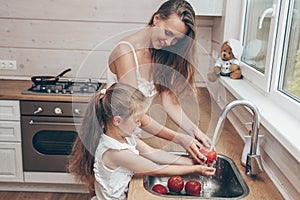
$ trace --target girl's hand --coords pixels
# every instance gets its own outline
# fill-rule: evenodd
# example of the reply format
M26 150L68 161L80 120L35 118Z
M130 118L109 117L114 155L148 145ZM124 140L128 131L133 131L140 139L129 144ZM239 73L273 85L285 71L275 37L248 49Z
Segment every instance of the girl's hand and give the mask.
M196 170L197 172L202 174L203 175L207 176L211 176L215 174L216 169L215 168L203 165L196 165L197 169Z

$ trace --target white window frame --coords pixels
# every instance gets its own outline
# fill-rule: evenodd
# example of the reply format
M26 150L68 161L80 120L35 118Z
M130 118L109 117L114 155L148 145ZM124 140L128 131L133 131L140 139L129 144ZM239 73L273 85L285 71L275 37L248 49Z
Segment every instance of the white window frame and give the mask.
M267 46L268 52L266 56L265 70L264 74L256 70L247 64L248 63L241 62L241 70L242 70L245 77L252 83L264 91L269 92L270 90L271 84L272 70L276 40L276 33L278 28L278 24L280 7L280 0L273 0L273 4L274 14L273 14L270 26L269 38L268 47ZM241 37L243 40L245 22L244 24L245 19L245 15L247 6L247 1L244 1L243 6L244 4L243 11L243 17L241 29Z
M277 40L276 49L274 54L276 59L274 59L273 68L273 72L271 82L270 94L269 94L271 99L272 99L278 104L283 107L287 110L290 111L291 115L295 116L296 118L300 119L300 103L290 97L279 90L279 85L280 81L279 77L283 75L282 71L282 61L284 60L283 56L284 52L284 45L288 45L289 38L285 35L286 33L287 22L288 12L291 7L294 3L294 0L283 0L282 3L281 7L282 7L280 15L279 26L280 28L278 29Z

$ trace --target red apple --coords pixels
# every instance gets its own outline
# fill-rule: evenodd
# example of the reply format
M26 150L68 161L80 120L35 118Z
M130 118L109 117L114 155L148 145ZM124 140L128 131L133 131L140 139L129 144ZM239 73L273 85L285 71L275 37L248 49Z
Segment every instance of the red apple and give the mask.
M153 191L160 194L165 194L166 195L168 191L167 190L167 189L164 185L160 184L156 184L152 187L152 191Z
M213 163L217 158L217 154L215 150L210 151L207 149L200 149L200 152L207 158L206 163Z
M200 196L201 188L202 188L201 183L195 180L189 180L185 185L185 191L187 195L196 196Z
M171 176L168 180L168 181L167 185L170 191L179 193L183 188L184 186L184 181L182 177L180 176Z
M206 155L207 159L207 162L210 163L211 163L215 161L217 157L217 153L213 150L207 153L209 154Z

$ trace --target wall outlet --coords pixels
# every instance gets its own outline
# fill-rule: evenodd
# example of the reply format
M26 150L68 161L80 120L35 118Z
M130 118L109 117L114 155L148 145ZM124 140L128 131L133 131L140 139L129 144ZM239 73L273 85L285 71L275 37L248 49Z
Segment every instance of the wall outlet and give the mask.
M8 70L17 70L17 65L15 60L0 60L0 71L1 69Z

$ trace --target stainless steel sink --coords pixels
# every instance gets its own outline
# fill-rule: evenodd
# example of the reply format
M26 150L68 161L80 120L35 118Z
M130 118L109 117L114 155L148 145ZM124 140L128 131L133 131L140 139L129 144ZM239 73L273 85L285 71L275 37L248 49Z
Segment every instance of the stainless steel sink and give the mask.
M151 190L154 185L159 183L167 186L168 176L144 176L144 180L143 184L146 190L154 194L162 197L179 198L217 199L239 199L243 198L249 194L249 189L237 167L235 163L228 157L219 154L216 161L214 165L216 169L215 175L211 177L205 177L198 174L190 174L182 176L185 182L191 179L195 179L199 181L202 185L202 189L200 195L196 197L194 196L187 196L184 190L177 194L171 193L166 194L168 195L163 195L156 193ZM184 152L180 155L186 155Z

